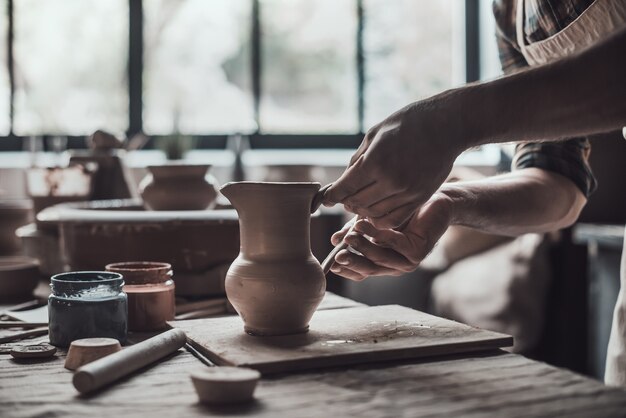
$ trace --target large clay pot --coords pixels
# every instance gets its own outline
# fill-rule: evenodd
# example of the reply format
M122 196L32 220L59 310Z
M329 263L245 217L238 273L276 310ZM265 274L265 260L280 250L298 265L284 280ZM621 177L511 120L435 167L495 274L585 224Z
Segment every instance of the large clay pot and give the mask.
M217 193L214 179L207 175L210 165L172 164L158 166L148 166L149 173L141 182L139 186L141 195L148 208L154 210L204 210L214 206Z
M319 263L311 253L310 240L310 213L312 200L320 187L320 183L280 183L241 182L227 184L220 190L231 202L239 214L241 247L239 255L228 270L225 286L227 297L243 320L245 332L255 335L280 335L306 332L313 314L323 297L326 285L325 277Z

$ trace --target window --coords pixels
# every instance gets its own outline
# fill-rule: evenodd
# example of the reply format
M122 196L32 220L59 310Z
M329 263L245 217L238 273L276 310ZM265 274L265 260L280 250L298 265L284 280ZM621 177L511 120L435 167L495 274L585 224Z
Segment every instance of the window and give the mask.
M261 46L261 79L260 132L289 133L358 133L358 111L356 43L357 23L357 6L355 0L263 0L260 4Z
M413 101L433 95L450 87L453 79L453 66L452 62L453 50L453 8L460 3L455 0L395 0L392 8L388 0L364 0L364 22L365 92L365 107L364 124L367 129L393 112Z
M189 134L253 132L256 128L251 87L250 42L251 2L247 0L146 0L144 4L144 70L143 75L144 131L149 134L167 134L178 132Z
M125 0L13 0L14 40L13 44L15 89L13 131L19 135L48 134L65 134L78 135L91 133L100 127L115 132L127 130L128 99L126 76L126 63L128 39L128 8Z
M10 118L10 106L11 88L8 66L0 66L0 135L8 135L10 132L11 123ZM0 56L5 57L7 56L7 46L8 24L7 14L0 14ZM0 10L7 10L7 0L2 0L0 3Z
M408 103L451 87L459 77L456 45L467 45L468 63L479 66L478 39L478 2L472 0L35 0L0 0L8 14L0 14L0 51L13 60L13 67L0 66L0 135L86 135L99 128L131 134L140 130L154 136L176 133L206 137L240 134L250 135L262 141L298 137L332 138L324 144L337 147L344 139L352 141L378 121ZM472 20L464 32L457 28L465 9Z

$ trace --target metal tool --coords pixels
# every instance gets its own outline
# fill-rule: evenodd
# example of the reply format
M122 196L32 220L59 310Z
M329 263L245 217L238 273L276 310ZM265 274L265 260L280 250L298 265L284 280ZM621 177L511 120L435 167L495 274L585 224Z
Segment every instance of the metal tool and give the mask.
M210 360L193 347L188 341L186 344L185 342L185 349L198 359L204 364L210 367L215 367L216 365Z

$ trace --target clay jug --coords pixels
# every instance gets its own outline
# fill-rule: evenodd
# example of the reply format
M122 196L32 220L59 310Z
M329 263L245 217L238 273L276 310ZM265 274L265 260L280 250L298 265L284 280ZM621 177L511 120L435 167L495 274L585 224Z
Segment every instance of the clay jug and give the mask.
M228 299L243 320L245 332L254 335L281 335L307 332L310 319L324 296L326 281L318 260L312 255L310 244L310 213L312 200L320 187L320 183L284 183L239 182L226 184L220 191L228 198L239 214L241 251L227 272L225 286Z
M152 210L202 210L211 208L214 204L217 193L214 177L207 175L210 165L176 164L169 164L160 166L147 166L149 173L141 182L139 186L141 195L147 207Z

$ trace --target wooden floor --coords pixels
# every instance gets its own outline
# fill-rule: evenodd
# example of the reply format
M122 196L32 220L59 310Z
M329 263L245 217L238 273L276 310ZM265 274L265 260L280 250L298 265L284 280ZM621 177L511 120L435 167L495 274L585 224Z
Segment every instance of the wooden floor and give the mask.
M59 355L53 360L36 364L19 364L5 355L0 356L0 416L4 418L15 417L158 417L165 416L174 418L196 416L329 417L355 416L364 417L441 417L464 416L473 417L496 416L501 417L528 416L626 417L626 391L607 387L596 381L519 356L498 351L460 358L450 357L400 363L387 363L263 378L257 389L255 401L247 406L211 408L199 404L189 377L190 371L206 366L186 351L180 351L165 361L151 367L89 397L79 397L71 384L72 373L63 368L64 355Z

